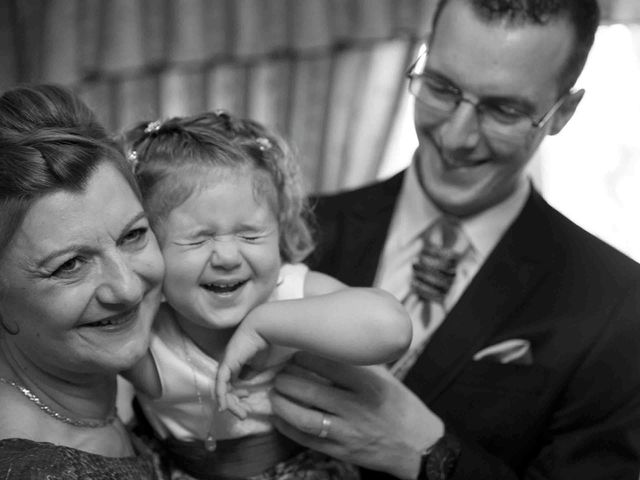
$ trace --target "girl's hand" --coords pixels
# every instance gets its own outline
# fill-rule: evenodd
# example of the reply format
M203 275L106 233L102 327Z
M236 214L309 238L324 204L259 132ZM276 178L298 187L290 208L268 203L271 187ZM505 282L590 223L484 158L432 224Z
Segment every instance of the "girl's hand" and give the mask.
M243 401L243 397L248 396L248 392L242 389L238 390L234 389L234 390L225 392L223 395L218 394L219 411L228 410L241 420L245 419L250 409ZM227 381L225 384L225 388L228 383Z
M242 368L254 357L269 346L265 339L245 319L234 333L228 343L223 358L220 363L216 379L216 395L220 411L229 410L240 419L246 418L248 408L241 400L238 395L230 390L230 384L238 379Z

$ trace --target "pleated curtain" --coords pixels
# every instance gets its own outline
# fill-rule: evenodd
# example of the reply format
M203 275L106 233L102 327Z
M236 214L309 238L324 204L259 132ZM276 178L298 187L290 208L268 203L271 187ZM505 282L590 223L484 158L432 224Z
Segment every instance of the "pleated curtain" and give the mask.
M260 120L289 139L300 157L307 186L312 191L334 191L367 183L377 176L407 89L403 74L427 30L434 0L0 0L0 90L25 82L54 82L69 86L79 93L114 133L137 122L220 109ZM601 2L608 21L634 21L640 19L640 0L606 0Z

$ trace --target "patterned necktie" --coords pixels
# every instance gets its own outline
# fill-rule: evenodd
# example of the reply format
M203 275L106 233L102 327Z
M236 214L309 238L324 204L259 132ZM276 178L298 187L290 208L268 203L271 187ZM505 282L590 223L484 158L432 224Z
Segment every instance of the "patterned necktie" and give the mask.
M422 304L421 322L425 327L429 326L431 314L431 301L442 304L454 281L458 262L468 251L471 245L461 230L459 224L454 218L444 216L437 219L422 235L423 247L413 267L412 289ZM392 374L398 378L403 379L422 353L427 344L428 337L417 345L409 349L402 358L390 367Z
M429 302L443 303L444 299L452 285L455 278L456 268L459 261L467 252L470 247L468 240L462 232L456 219L446 216L442 216L426 229L422 236L423 246L417 260L413 266L413 276L412 287L417 296L424 302L423 311L429 311Z

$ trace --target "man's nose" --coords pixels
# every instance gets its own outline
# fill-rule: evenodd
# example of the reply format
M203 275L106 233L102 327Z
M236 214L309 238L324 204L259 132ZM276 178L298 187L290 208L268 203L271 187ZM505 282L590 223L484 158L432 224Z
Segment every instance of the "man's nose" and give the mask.
M446 150L471 150L476 147L481 137L480 124L480 118L475 104L470 100L465 98L461 98L459 103L449 118L440 126L442 147Z

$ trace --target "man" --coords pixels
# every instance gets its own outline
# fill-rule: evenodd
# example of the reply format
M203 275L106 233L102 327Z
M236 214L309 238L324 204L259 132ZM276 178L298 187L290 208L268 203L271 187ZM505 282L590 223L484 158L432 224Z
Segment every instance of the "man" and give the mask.
M525 169L544 137L562 131L584 94L572 89L592 44L599 16L596 0L441 0L437 8L427 54L410 69L410 90L415 97L415 125L420 143L410 169L384 182L317 201L320 245L314 266L352 285L378 285L405 300L414 320L414 341L408 355L392 369L404 384L383 367L351 367L300 354L296 365L278 377L272 399L279 429L301 444L362 466L364 479L383 477L385 473L401 478L454 479L638 479L640 457L640 266L569 221L547 204L527 179ZM439 266L445 278L433 289L443 297L432 301L422 299L424 268L422 232L443 216L458 223L458 237L469 241L452 270Z

